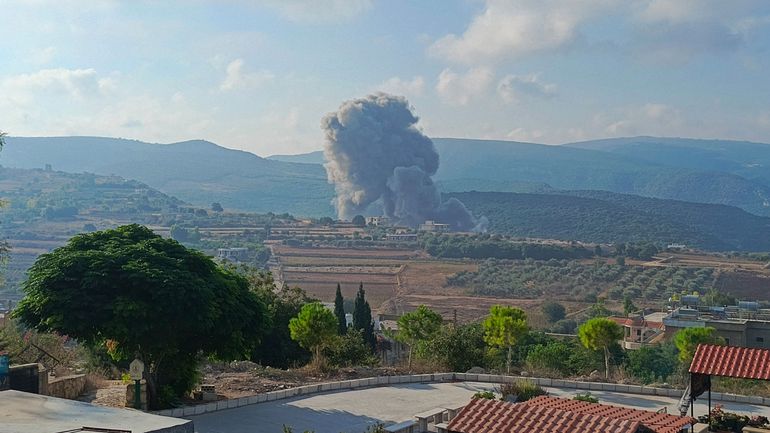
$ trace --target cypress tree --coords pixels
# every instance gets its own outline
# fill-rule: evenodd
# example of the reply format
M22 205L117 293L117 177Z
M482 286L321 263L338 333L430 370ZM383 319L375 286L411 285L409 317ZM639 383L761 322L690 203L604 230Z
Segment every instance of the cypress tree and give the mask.
M337 319L338 325L338 334L342 335L346 334L347 330L347 323L345 315L344 306L344 299L341 293L340 283L337 284L334 306L334 313Z
M370 305L365 299L365 291L361 282L355 300L353 316L353 328L362 330L364 339L373 351L374 351L376 344L376 339L374 335L374 324L372 318Z

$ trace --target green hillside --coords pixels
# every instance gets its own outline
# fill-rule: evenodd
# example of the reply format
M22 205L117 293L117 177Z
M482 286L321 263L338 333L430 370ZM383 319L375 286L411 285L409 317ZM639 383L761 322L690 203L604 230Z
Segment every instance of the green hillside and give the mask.
M445 195L461 200L477 215L485 215L490 221L490 231L521 237L534 237L593 242L623 242L650 241L660 244L679 243L710 250L763 251L770 250L770 218L755 216L734 207L655 199L606 192L586 191L561 191L556 193L540 194L482 192L449 193Z
M632 157L602 151L564 146L553 146L513 142L439 138L434 140L441 157L441 165L436 176L438 181L459 178L479 178L497 182L518 182L545 183L557 189L602 190L660 198L736 206L756 214L770 216L770 187L761 183L752 181L732 173L709 171L712 167L696 168L676 168Z
M54 169L76 173L88 172L100 174L113 174L143 182L166 193L200 206L206 206L213 202L219 202L227 208L261 212L290 212L302 215L329 215L333 213L331 202L333 188L327 183L324 169L320 165L288 163L264 159L247 152L227 149L206 141L192 141L170 144L153 144L132 140L91 137L20 138L8 137L0 161L5 166L23 168L41 168L50 163Z
M441 138L433 139L442 161L435 180L445 192L479 191L524 192L543 192L552 187L558 189L602 190L660 198L736 206L756 214L770 217L770 145L756 143L642 137L638 138L601 140L558 146L505 141ZM278 155L269 158L279 161L315 163L323 163L323 153L319 151L300 155Z

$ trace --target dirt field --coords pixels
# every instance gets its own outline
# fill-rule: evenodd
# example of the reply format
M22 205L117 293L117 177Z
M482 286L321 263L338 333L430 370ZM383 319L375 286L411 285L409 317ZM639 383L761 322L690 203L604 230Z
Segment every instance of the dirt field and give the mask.
M286 284L300 286L311 295L326 302L333 301L336 285L339 281L344 296L349 299L354 296L359 284L363 282L370 303L375 311L384 314L401 314L415 309L420 305L427 305L450 320L456 316L458 321L465 322L478 320L487 315L490 307L497 304L511 305L526 309L535 324L541 320L539 307L544 299L505 299L489 297L485 298L468 296L468 289L446 285L447 277L462 271L478 271L478 262L469 260L443 260L431 259L421 252L404 250L386 249L299 248L274 245L273 250L280 265L280 275ZM583 308L588 304L571 302L564 302L569 312ZM278 274L278 269L274 269L274 274Z
M642 263L645 266L672 266L695 267L708 267L727 270L737 270L739 269L770 274L770 270L764 267L768 264L761 262L738 258L730 258L713 255L680 252L672 253L665 252L654 257L654 260Z

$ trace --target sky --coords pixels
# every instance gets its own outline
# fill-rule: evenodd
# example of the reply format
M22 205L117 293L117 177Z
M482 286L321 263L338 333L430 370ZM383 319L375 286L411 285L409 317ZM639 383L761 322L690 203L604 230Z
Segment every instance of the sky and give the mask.
M405 96L420 119L419 126L428 136L498 139L556 144L597 138L644 135L750 140L770 143L770 0L147 0L0 0L3 20L0 31L0 130L19 136L97 135L166 143L199 138L262 155L302 153L322 148L321 118L347 100L379 91Z

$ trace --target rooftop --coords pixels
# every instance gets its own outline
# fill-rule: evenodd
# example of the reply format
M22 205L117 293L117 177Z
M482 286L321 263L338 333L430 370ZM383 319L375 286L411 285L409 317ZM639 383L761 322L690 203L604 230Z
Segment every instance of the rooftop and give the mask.
M54 432L79 429L86 426L114 429L130 430L135 433L163 433L172 432L176 433L193 432L192 421L155 415L133 410L104 407L83 402L68 400L11 390L0 391L0 420L0 433L25 433Z
M608 418L640 422L646 427L657 433L677 433L690 424L693 420L688 417L684 417L662 413L628 408L604 404L586 402L568 399L545 396L540 396L522 404L535 406L555 408L566 411L596 415Z
M721 346L700 344L697 349L689 369L690 373L750 379L770 380L770 350L743 347Z
M526 404L517 404L496 400L477 398L471 401L449 424L447 429L451 432L468 433L509 433L516 432L539 433L560 433L564 432L579 433L637 433L643 425L638 421L609 418L593 414L562 410L557 408Z

